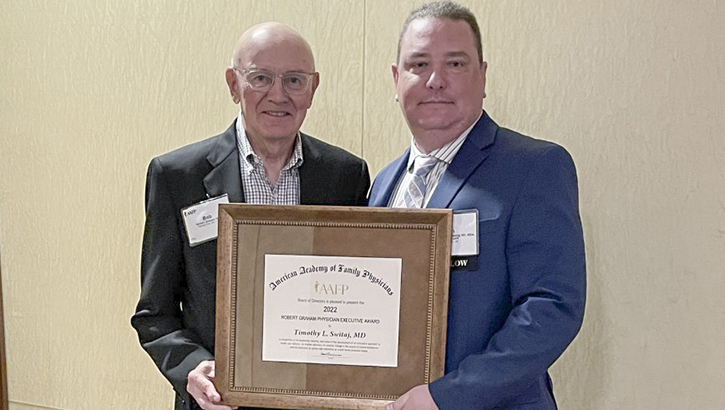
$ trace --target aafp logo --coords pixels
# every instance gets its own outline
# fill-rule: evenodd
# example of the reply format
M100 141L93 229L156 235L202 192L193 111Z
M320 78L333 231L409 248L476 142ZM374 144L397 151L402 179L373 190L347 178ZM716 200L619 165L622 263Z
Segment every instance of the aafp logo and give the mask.
M349 286L345 284L327 284L316 281L314 284L314 291L316 294L335 295L343 295L349 290Z

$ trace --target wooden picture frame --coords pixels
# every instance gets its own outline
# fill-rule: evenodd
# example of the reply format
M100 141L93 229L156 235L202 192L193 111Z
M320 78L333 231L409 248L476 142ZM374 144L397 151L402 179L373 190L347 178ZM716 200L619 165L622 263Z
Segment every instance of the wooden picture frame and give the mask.
M2 275L1 260L0 262L0 410L4 410L9 408L8 386L7 371L7 361L5 339L4 316L2 289Z
M219 210L219 232L217 244L217 270L215 350L216 373L214 382L226 405L287 409L381 409L414 386L429 383L444 374L452 220L452 211L444 209L406 209L316 206L270 206L239 204L221 204ZM339 257L400 258L399 326L396 365L392 367L262 361L262 342L265 286L264 269L265 254L302 255L323 255Z

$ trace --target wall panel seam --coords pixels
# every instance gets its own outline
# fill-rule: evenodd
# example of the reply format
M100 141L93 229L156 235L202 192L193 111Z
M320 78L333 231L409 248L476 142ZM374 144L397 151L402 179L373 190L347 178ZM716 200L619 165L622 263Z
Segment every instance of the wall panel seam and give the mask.
M366 155L365 144L365 121L366 99L366 62L367 40L367 32L366 28L367 14L367 0L363 0L362 27L363 41L362 48L362 63L361 67L362 71L361 98L361 115L360 154L363 159Z

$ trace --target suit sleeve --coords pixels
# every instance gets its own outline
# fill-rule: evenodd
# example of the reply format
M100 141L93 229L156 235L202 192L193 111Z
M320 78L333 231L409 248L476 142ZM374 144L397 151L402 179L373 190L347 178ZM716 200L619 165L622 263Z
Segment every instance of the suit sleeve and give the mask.
M578 207L577 179L573 162L567 152L561 147L553 146L548 148L535 159L515 199L507 231L505 247L512 308L500 329L494 334L483 351L466 357L457 368L429 385L432 396L441 410L464 409L491 409L512 401L541 377L565 349L580 329L584 313L585 291L585 266L583 237Z
M184 248L183 237L180 231L179 209L174 202L159 159L154 159L149 166L146 184L146 219L143 240L141 271L141 295L131 323L137 332L141 345L150 356L162 373L171 383L183 401L189 401L190 397L186 391L187 376L202 360L213 360L213 355L203 347L194 333L183 326L181 304L185 282Z

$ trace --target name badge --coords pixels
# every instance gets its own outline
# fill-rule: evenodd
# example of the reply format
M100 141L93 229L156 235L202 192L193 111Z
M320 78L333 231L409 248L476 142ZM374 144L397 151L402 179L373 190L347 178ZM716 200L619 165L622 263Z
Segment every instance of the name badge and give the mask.
M478 209L466 210L454 211L452 225L452 243L451 252L452 256L469 256L478 255L479 242L478 237Z
M471 210L466 210L454 211L452 225L451 270L461 270L474 271L478 269L478 255L479 251L478 228L478 210L475 209Z
M186 207L181 210L190 246L193 247L202 243L216 239L218 235L218 210L219 204L228 204L229 202L227 193L223 195L205 200L196 204Z

